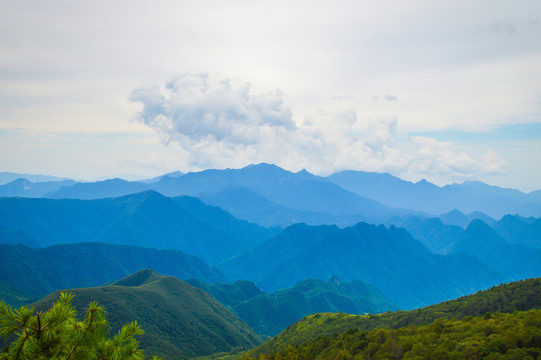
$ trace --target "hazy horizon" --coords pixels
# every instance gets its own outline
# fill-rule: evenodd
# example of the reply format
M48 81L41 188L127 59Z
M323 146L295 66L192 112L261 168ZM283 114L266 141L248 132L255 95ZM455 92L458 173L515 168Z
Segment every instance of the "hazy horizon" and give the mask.
M435 2L420 0L410 2L324 1L302 2L269 1L253 2L119 1L66 2L54 1L0 2L0 162L0 171L93 180L117 177L148 178L175 171L187 172L213 168L239 168L264 161L294 172L305 169L322 177L345 169L388 173L413 182L425 179L440 186L472 180L528 192L541 189L541 4L536 0Z

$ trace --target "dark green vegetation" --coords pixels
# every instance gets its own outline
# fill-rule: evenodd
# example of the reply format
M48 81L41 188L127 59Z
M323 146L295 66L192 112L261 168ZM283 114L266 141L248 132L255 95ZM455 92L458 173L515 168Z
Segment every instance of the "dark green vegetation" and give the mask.
M5 360L22 360L75 359L79 360L110 359L142 360L144 356L134 335L143 335L143 330L134 322L124 325L113 338L107 338L108 324L102 307L95 303L90 303L81 321L76 319L77 314L71 303L72 295L63 292L57 301L46 311L34 313L33 309L22 307L16 310L0 301L0 335L7 339L13 340L0 353L0 359Z
M168 198L155 192L149 191L118 198L95 200L65 200L14 198L0 198L0 223L10 229L23 231L44 246L55 244L96 241L117 244L125 244L162 249L174 249L198 256L210 264L222 261L247 249L264 240L277 230L267 229L237 219L220 209L204 205L198 199L184 198Z
M406 311L388 312L377 315L362 316L346 314L317 314L309 316L294 324L277 336L255 349L252 353L256 355L262 353L269 354L290 346L296 347L320 337L332 337L335 333L340 334L352 329L367 331L380 328L397 329L407 326L418 326L430 324L438 319L452 320L475 316L482 316L487 313L512 313L516 311L524 311L541 308L541 278L536 278L505 284L461 298L429 306L421 309Z
M38 299L38 297L33 297L23 292L12 285L3 281L0 281L0 300L4 301L12 306L18 307L29 303L34 301Z
M68 290L74 295L73 304L77 309L85 309L88 303L99 300L106 312L113 331L117 331L125 323L135 321L146 331L140 338L141 347L149 355L159 355L165 359L183 359L241 348L251 348L261 342L260 338L241 320L204 292L170 276L162 276L151 270L143 270L108 286ZM60 292L56 292L33 304L38 311L45 310L60 297Z
M432 254L406 231L393 226L389 228L360 223L354 226L343 229L333 226L323 226L313 227L302 224L294 225L246 253L219 265L220 269L232 280L243 279L253 281L266 292L270 292L289 287L307 278L316 278L326 280L335 275L343 281L360 280L373 285L383 293L389 301L403 308L414 308L457 297L504 282L505 278L472 256L463 254L448 256L441 256Z
M198 258L178 251L168 250L160 250L124 245L114 245L99 243L79 243L73 244L57 245L45 248L30 248L19 245L0 245L0 281L4 282L24 293L34 296L42 296L54 291L68 288L98 286L118 279L150 266L157 271L183 279L196 278L206 282L213 283L217 281L225 281L224 275L215 268L211 267Z
M196 281L187 281L191 284L204 290L238 315L258 333L263 335L274 336L294 322L307 315L317 312L337 312L342 311L353 314L376 313L397 309L395 305L389 303L377 289L360 281L354 281L347 283L342 283L336 278L332 278L328 283L317 279L307 279L287 289L280 290L272 294L262 293L252 282L240 281L233 284L206 285Z

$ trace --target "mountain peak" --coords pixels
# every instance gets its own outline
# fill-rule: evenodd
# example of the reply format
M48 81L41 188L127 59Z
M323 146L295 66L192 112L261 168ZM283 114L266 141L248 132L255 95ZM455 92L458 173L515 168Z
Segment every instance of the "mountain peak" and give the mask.
M328 282L331 284L336 285L341 285L341 283L340 279L336 276L332 276L329 280Z
M120 286L135 287L147 284L160 279L164 278L164 276L153 270L149 268L148 269L144 269L137 272L133 274L123 278L111 284L111 285Z

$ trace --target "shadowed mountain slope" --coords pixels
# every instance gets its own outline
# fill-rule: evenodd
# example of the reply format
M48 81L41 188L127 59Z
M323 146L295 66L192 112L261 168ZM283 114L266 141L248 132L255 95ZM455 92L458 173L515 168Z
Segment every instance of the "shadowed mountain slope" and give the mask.
M10 284L27 294L42 296L47 293L66 288L95 286L110 282L150 266L157 271L183 279L196 278L202 281L210 283L227 280L224 275L195 256L187 255L179 251L167 250L159 250L123 245L114 245L99 243L78 243L72 244L57 245L45 248L34 249L23 246L0 245L0 280Z
M316 278L324 280L336 275L343 281L361 280L376 287L392 302L403 308L412 308L456 297L489 287L503 281L503 277L470 255L441 256L432 254L419 242L403 229L360 223L354 226L343 229L332 226L312 227L300 224L291 227L250 251L218 266L233 280L242 279L253 281L265 291L270 292L289 287L305 278Z
M344 312L356 314L371 313L378 313L396 309L396 306L388 302L382 294L375 288L360 281L354 281L347 283L342 283L334 276L328 283L317 279L306 279L287 289L281 290L271 294L263 293L252 282L240 281L233 284L225 284L209 285L196 281L188 281L189 283L206 291L223 304L227 306L260 334L264 335L273 336L284 330L287 326L307 315L317 312Z
M475 256L492 268L511 279L515 280L527 278L539 275L541 272L541 249L530 249L518 244L510 244L501 237L487 224L480 220L474 220L452 245L447 248L446 252L450 254L467 253Z
M154 191L148 191L122 197L96 200L0 198L0 219L5 226L11 229L23 231L45 246L53 244L96 241L115 244L125 244L162 249L174 249L198 256L210 263L219 262L250 248L266 239L273 231L236 219L223 210L206 206L194 199L178 199L168 198Z

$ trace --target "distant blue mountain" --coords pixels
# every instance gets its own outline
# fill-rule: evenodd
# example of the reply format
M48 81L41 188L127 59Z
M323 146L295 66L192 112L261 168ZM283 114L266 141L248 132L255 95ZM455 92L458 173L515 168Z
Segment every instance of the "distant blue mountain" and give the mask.
M405 228L414 238L418 240L433 253L437 254L441 254L452 244L453 244L464 230L461 226L444 224L440 218L426 218L411 216L401 218L390 218L385 224L389 226L394 225L398 227Z
M33 238L20 230L14 230L6 227L0 224L0 244L22 245L35 248L37 247L41 247L41 244Z
M412 308L453 298L489 287L506 279L471 255L440 256L431 253L405 230L392 227L377 226L360 223L354 226L343 229L333 226L323 226L313 227L302 224L292 226L248 252L218 265L221 270L231 279L244 279L253 281L265 291L271 292L281 288L286 288L306 278L317 278L323 280L335 275L344 281L361 280L376 287L392 302L403 308Z
M22 178L26 179L31 182L35 183L42 182L55 182L67 180L69 179L65 178L46 175L36 175L26 174L7 172L0 172L0 186Z
M80 199L87 200L117 197L137 193L151 189L151 187L145 183L128 181L116 178L97 182L78 183L63 187L55 191L45 195L44 197L58 199Z
M293 173L271 164L258 164L239 169L211 170L190 173L179 176L165 176L153 183L132 182L116 179L93 183L78 183L72 186L63 188L46 196L51 198L96 199L121 196L150 189L170 197L186 195L203 198L210 203L221 207L244 219L271 226L277 225L284 226L300 221L306 221L310 223L337 223L341 225L350 225L362 220L367 221L406 212L392 208L345 190L337 185L304 171ZM240 193L244 200L244 207L240 212L236 195Z
M229 186L217 193L204 193L199 196L205 203L223 208L238 218L257 223L261 225L270 227L275 226L285 227L297 223L305 223L310 225L331 224L335 224L341 226L346 226L357 223L364 220L368 221L373 218L362 214L354 215L334 215L327 212L320 212L305 210L300 210L273 202L262 196L246 188L238 186Z
M54 192L63 187L68 187L76 183L72 180L38 182L34 183L24 178L19 178L4 185L0 185L0 197L12 197L16 196L21 197L37 198L42 197L49 193Z
M397 178L388 174L372 173L348 170L330 175L327 180L357 194L377 201L392 207L405 208L432 214L440 214L447 213L455 209L467 214L477 211L484 213L494 218L499 218L506 214L513 213L519 213L525 216L532 216L541 217L541 197L536 193L526 194L514 189L506 189L485 184L479 181L471 181L460 184L456 184L439 187L424 180L414 183Z
M176 178L184 175L185 174L179 171L175 171L170 173L169 173L152 178L148 179L140 180L140 182L147 183L153 183L157 182L166 177Z
M541 219L537 219L532 217L527 218L516 215L507 215L493 225L494 230L504 239L513 244L520 244L532 248L541 248Z
M164 249L174 249L198 256L210 264L222 261L254 246L263 241L275 232L235 218L221 209L207 206L196 199L169 198L151 191L121 197L95 200L0 198L0 221L6 227L15 230L21 230L45 246L54 244L97 241L114 244L125 244Z
M462 234L457 239L455 243L450 245L445 252L451 254L467 253L475 256L492 268L513 280L523 279L533 277L537 277L541 272L541 249L531 249L519 244L511 244L497 234L498 233L487 224L480 220L474 220Z

